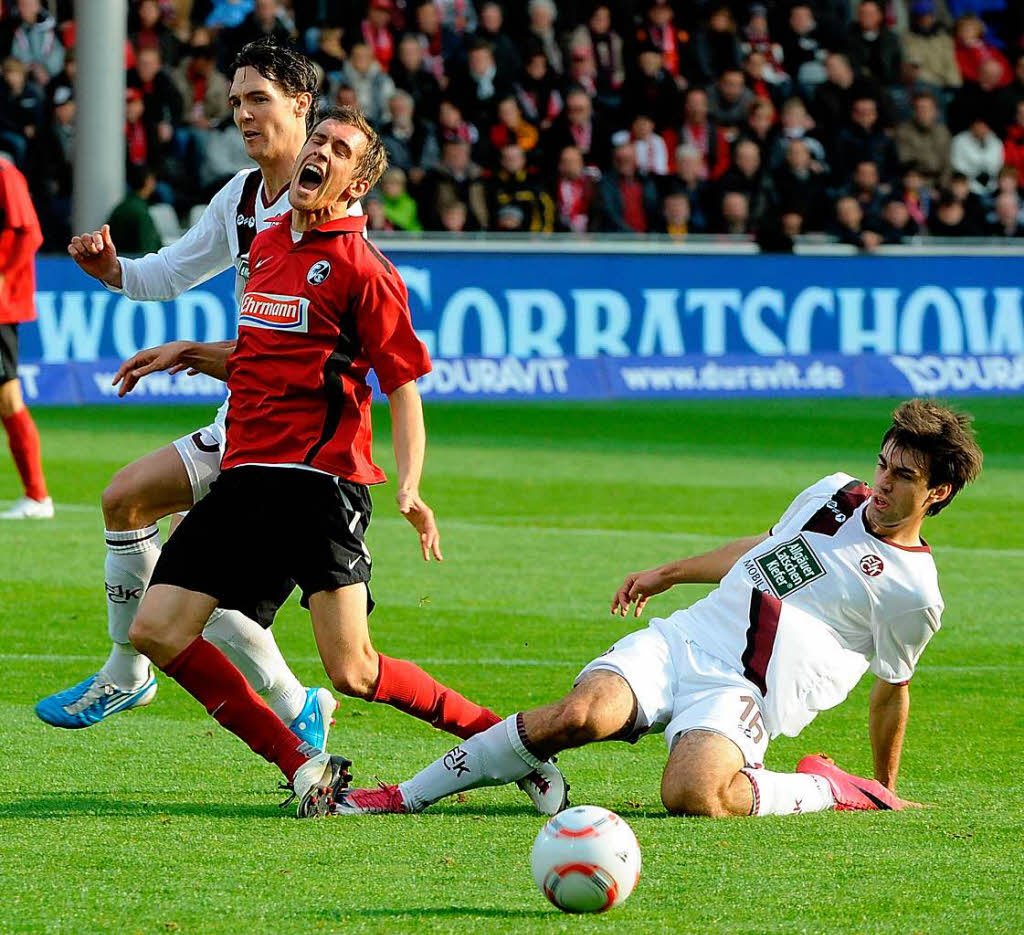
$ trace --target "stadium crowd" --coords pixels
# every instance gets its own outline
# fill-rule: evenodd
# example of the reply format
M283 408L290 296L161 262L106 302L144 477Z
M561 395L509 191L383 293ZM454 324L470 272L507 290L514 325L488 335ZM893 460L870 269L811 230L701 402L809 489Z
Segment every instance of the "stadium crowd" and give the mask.
M130 194L118 209L127 237L149 201L172 205L183 219L247 162L228 102L231 57L245 43L265 35L297 44L323 69L322 103L358 103L386 141L392 167L365 205L373 230L665 233L677 239L696 233L746 235L771 248L801 233L824 233L867 250L918 235L1024 237L1024 4L1013 0L613 0L606 2L523 0L130 0L125 134ZM69 238L75 108L75 29L71 0L4 2L0 34L0 147L28 176L49 249L62 250ZM152 249L151 233L127 248Z

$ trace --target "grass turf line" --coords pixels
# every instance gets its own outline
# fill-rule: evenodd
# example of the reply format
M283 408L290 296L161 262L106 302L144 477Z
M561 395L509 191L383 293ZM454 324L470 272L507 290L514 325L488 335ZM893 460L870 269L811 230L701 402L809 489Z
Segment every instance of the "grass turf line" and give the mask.
M571 919L551 910L529 880L527 854L541 821L515 789L482 790L414 817L298 823L277 811L274 771L213 723L174 683L164 679L154 705L81 732L57 731L38 722L30 709L39 696L85 677L106 655L99 495L114 469L210 419L207 408L37 409L57 517L52 523L0 524L0 743L5 752L0 777L0 932L541 932L614 930L618 932L1010 932L1024 929L1015 872L1022 835L1016 746L1024 713L1017 688L1024 658L1015 630L1024 541L1017 517L1024 471L1024 403L1005 399L964 403L976 414L987 465L982 481L925 529L935 551L948 611L915 680L900 792L935 807L900 815L827 814L753 821L678 820L664 816L656 791L666 752L661 738L571 752L562 759L577 802L601 803L622 813L637 831L645 858L640 886L625 906L606 917ZM422 565L414 534L396 517L390 484L377 489L369 542L375 561L373 633L380 650L428 662L432 672L502 713L556 699L582 665L634 624L606 614L611 593L627 572L768 527L803 486L837 469L868 478L891 400L562 406L434 405L427 410L431 438L423 493L439 514L447 561ZM392 710L344 700L330 747L354 757L359 780L402 778L448 748L447 738ZM849 768L869 772L865 682L844 706L821 715L798 739L779 738L769 749L768 766L789 770L801 754L824 748ZM306 684L323 683L306 615L294 601L283 610L275 634ZM652 599L645 617L667 613L707 591L697 586ZM378 455L386 469L391 463L385 410L378 410ZM0 475L0 501L19 495L10 462Z

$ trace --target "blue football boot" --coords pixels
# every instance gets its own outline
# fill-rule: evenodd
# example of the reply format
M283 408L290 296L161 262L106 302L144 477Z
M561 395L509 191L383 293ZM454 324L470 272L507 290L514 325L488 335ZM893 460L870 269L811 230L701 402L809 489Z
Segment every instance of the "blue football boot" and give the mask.
M302 741L321 751L325 751L330 727L334 724L333 713L339 704L326 688L308 688L305 705L301 711L288 727Z
M74 686L44 698L35 705L35 712L40 719L52 726L69 729L87 728L116 713L148 705L156 695L157 682L150 669L149 679L140 687L129 691L122 690L100 673L96 673Z

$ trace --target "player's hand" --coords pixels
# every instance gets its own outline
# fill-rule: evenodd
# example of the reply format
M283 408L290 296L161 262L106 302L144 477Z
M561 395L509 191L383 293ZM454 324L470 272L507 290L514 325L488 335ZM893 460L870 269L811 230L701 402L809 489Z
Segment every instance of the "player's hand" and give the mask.
M396 496L399 511L417 531L419 535L423 559L428 562L432 554L437 561L443 561L440 542L440 535L436 523L433 511L422 499L417 491L399 490Z
M160 371L169 371L176 374L190 365L182 360L183 355L192 347L191 342L183 341L177 341L140 351L124 362L122 364L112 380L112 385L117 386L121 384L118 390L118 396L123 397L132 390L141 378L147 374Z
M611 614L626 617L631 605L635 603L634 616L638 618L650 597L668 590L672 585L660 569L652 569L627 575L623 584L614 595L611 602Z
M68 247L68 253L86 273L116 288L122 288L122 274L115 247L110 234L109 225L103 225L101 230L73 237Z

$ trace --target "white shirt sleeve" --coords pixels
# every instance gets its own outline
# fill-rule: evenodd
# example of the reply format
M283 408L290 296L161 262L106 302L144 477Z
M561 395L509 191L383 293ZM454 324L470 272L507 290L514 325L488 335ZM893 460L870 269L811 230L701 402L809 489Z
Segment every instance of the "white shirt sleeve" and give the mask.
M122 271L122 288L118 290L132 299L162 301L172 299L233 265L234 261L228 235L228 224L234 222L234 211L239 191L238 178L252 170L243 170L218 191L197 222L177 241L139 259L119 258Z
M813 502L816 508L822 504L817 501L825 502L833 494L855 478L842 472L837 472L818 481L797 495L779 520L771 528L772 535L792 523Z
M897 684L908 681L912 676L922 653L931 638L941 627L942 606L929 606L883 620L875 636L875 655L870 664L871 671L884 681Z

